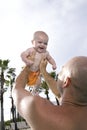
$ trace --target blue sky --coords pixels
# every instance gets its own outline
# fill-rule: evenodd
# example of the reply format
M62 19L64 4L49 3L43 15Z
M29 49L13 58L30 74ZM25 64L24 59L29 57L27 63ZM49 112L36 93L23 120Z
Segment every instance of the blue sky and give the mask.
M0 59L9 59L10 61L10 65L11 67L15 67L18 73L20 72L21 68L24 64L21 60L20 55L21 52L27 48L32 46L31 42L32 38L34 32L38 30L42 30L46 32L49 36L49 39L48 50L55 59L55 60L57 64L57 71L59 71L60 67L69 59L74 56L83 55L87 56L87 0L36 0L38 1L30 0L0 0L0 46L1 44L0 51ZM52 71L52 70L49 65L49 70Z

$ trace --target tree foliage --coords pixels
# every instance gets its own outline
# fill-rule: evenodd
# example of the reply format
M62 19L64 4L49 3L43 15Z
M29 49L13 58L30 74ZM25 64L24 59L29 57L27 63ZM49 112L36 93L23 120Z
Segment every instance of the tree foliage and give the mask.
M0 75L1 77L3 72L3 79L4 77L3 81L3 85L8 86L10 86L14 81L16 75L15 72L16 69L14 68L9 68L8 63L9 65L10 60L6 59L8 60L4 60L0 59Z

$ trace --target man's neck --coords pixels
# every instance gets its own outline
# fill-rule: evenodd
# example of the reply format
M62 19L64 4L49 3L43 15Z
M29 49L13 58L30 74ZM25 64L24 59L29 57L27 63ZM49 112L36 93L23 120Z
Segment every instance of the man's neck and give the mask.
M75 101L63 100L62 99L61 105L66 105L79 106L87 106L87 102L83 102Z

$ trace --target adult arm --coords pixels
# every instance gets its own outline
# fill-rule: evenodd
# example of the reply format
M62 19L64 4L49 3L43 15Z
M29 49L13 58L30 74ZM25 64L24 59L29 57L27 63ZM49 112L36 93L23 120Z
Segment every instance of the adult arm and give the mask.
M32 109L33 111L32 107L33 101L34 98L30 92L25 89L26 83L27 85L28 77L30 71L28 66L26 66L21 72L18 76L15 83L15 86L13 87L12 94L14 101L14 103L17 109L21 116L23 116L26 120L27 118L28 113L30 115L29 109L30 111Z
M41 96L33 96L29 91L25 90L25 87L28 80L29 70L30 72L29 67L26 66L23 70L18 76L16 80L16 83L12 91L12 93L15 104L16 107L21 116L25 119L31 128L32 130L35 129L41 130L43 127L43 130L48 130L49 125L47 126L43 124L47 124L45 123L49 124L46 122L49 122L49 118L50 120L52 115L51 113L54 106L51 102L45 99L40 97ZM49 113L48 115L46 114Z
M40 64L40 71L46 82L48 86L52 91L57 98L60 97L60 94L57 88L57 81L53 79L47 71L46 72L47 60L44 58L43 58Z

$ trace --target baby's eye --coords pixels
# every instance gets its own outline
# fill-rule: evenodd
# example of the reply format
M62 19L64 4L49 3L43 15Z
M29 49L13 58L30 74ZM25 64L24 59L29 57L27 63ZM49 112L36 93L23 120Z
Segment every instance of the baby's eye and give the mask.
M37 42L41 44L42 42L41 41Z
M45 45L49 44L45 42L38 41L39 44L43 44L42 43Z
M44 43L46 45L49 43Z

